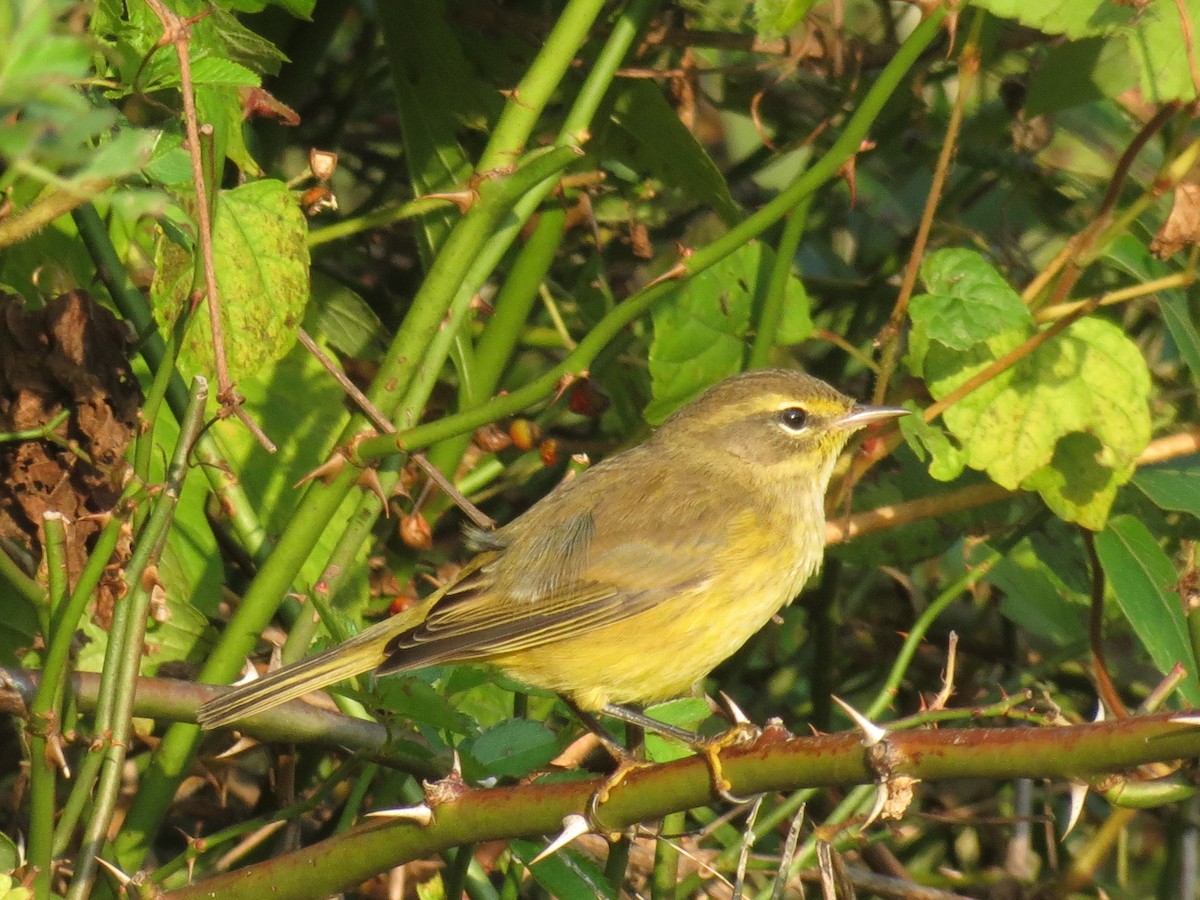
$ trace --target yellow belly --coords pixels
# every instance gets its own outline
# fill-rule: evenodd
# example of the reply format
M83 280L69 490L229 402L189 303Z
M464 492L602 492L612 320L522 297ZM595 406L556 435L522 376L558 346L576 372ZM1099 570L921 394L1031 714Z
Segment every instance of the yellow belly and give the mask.
M598 710L607 704L646 704L680 696L759 631L782 606L790 601L810 572L781 572L777 560L752 565L724 583L707 583L622 622L524 651L491 657L488 661L525 683L566 695L586 710Z

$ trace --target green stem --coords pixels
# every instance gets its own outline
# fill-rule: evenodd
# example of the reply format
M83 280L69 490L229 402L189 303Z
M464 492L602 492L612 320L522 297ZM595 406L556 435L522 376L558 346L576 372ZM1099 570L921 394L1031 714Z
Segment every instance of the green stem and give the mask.
M781 218L835 174L840 166L858 149L879 112L922 51L933 40L946 11L940 6L914 30L868 91L840 137L822 158L792 183L783 193L711 244L696 250L680 266L680 277L686 277L707 269ZM532 382L478 408L409 429L397 435L368 439L356 447L356 459L367 461L423 447L526 409L551 393L563 375L582 373L605 345L628 324L641 316L659 299L676 288L673 283L658 282L627 299L606 316L563 361Z
M557 147L535 151L515 173L490 180L481 186L479 200L446 240L384 360L368 394L376 406L401 418L417 412L398 408L417 371L426 361L426 352L479 249L510 212L515 201L534 186L554 178L579 155L573 148ZM208 683L226 683L234 677L309 557L357 482L359 468L348 464L330 483L313 485L269 556L265 559L199 677ZM174 725L166 734L145 772L136 801L115 844L122 867L131 871L141 866L151 835L156 832L181 778L187 770L199 743L199 730L193 725ZM354 417L342 434L346 441L367 426L362 417Z
M445 854L448 859L443 874L443 883L444 897L462 897L469 867L477 845L473 843L466 843Z
M628 835L622 835L619 839L610 843L604 871L606 879L612 890L613 896L619 896L626 881L632 842Z
M413 301L411 309L393 341L368 394L371 401L387 415L394 417L422 366L418 362L427 362L427 349L437 337L450 309L482 247L510 214L516 201L544 181L557 178L564 169L580 156L575 148L559 146L533 152L515 172L486 180L479 188L480 197L447 238Z
M787 214L763 302L753 344L749 355L748 368L753 369L763 368L769 365L771 354L777 342L776 336L782 320L787 289L796 252L804 232L808 210L812 200L811 194Z
M294 820L326 803L334 791L348 776L352 768L358 764L358 759L352 757L340 763L319 786L307 796L265 818L255 818L229 827L204 837L203 849L191 843L186 851L164 865L155 872L155 882L162 886L175 874L196 860L204 853L212 853L223 848L235 840L256 831L274 822Z
M58 774L48 751L50 741L60 741L61 732L54 699L61 696L61 682L43 680L30 711L28 726L30 737L30 805L29 864L36 872L33 885L35 897L49 896L52 876L52 848ZM68 585L65 518L59 512L47 512L43 518L44 551L47 569L48 595L51 611L61 611L66 604ZM47 622L42 637L48 642L52 639Z
M81 900L88 896L96 875L97 859L109 830L123 779L123 769L130 738L133 705L145 634L147 614L151 593L142 576L161 552L187 472L192 449L200 432L208 393L207 381L197 376L191 400L184 418L163 490L125 568L124 577L128 592L115 609L103 670L110 688L102 693L96 721L97 733L105 736L105 747L91 816L86 826L67 900Z
M401 203L388 205L363 215L345 219L314 230L309 233L307 242L310 249L319 245L353 236L363 232L387 227L401 221L417 217L435 210L444 210L449 201L443 198L423 197Z
M542 48L511 95L476 166L476 171L483 172L512 165L523 151L544 108L560 85L576 54L588 37L589 31L603 7L603 0L569 0L543 44Z
M46 603L46 597L43 590L36 581L25 574L16 561L11 558L7 552L0 548L0 581L5 582L15 590L15 594L25 601L33 618L37 618L39 608Z
M663 817L660 837L656 842L651 884L651 895L654 900L674 900L679 895L678 890L679 881L678 874L680 854L676 844L677 836L683 834L686 826L686 812L673 812Z
M118 515L111 518L101 533L68 602L55 609L46 657L42 669L42 676L31 708L35 711L61 710L61 690L67 679L67 666L76 631L94 590L115 550L128 516ZM53 853L58 856L66 852L84 804L91 795L91 787L97 770L84 765L75 777L71 793L59 819L54 838Z
M521 331L537 298L538 288L547 274L564 234L566 211L556 205L543 211L532 234L518 253L511 270L495 299L494 310L472 355L470 377L462 382L470 390L460 390L459 409L478 407L495 393L501 377L519 343ZM429 461L449 477L456 469L471 440L471 432L463 432L433 447L428 455ZM439 494L426 508L426 515L435 518L450 505L449 498Z
M534 232L521 253L497 301L495 314L488 324L472 359L474 363L469 404L460 402L460 409L469 409L483 402L485 397L492 394L518 342L522 328L536 299L538 288L562 239L566 213L557 207L544 211ZM559 134L559 144L576 146L582 143L618 68L657 5L657 0L634 0L619 16L568 113ZM468 275L464 287L473 293L495 268L519 229L554 185L548 180L517 202L511 226L494 236ZM430 455L431 461L449 475L458 464L470 439L468 430L452 435ZM435 500L435 513L445 503Z

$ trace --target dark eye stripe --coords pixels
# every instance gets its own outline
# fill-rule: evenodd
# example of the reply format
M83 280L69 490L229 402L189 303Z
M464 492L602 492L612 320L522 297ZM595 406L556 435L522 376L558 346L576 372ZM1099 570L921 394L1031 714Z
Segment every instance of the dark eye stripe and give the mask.
M789 407L779 411L776 415L777 421L786 429L793 432L797 432L801 430L806 426L808 419L808 414L806 410L800 407Z

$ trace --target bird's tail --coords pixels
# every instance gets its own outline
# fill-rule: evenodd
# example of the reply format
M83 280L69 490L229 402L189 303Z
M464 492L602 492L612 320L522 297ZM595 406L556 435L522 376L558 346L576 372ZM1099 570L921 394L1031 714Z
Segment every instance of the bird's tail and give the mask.
M281 668L246 684L235 687L202 705L198 712L198 721L203 729L215 729L269 710L288 701L376 668L384 659L384 648L392 638L414 624L406 614L400 614L370 627L352 638L322 653Z

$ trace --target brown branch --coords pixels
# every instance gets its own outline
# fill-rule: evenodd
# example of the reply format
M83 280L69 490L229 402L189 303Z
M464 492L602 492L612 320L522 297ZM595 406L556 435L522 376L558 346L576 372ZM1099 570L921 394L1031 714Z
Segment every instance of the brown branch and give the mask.
M959 56L959 80L956 97L912 249L905 270L901 287L889 320L875 341L882 347L880 368L873 395L873 403L884 403L899 356L902 328L907 316L907 308L916 283L921 263L955 149L965 110L966 101L979 70L980 60L978 39L985 16L980 12L975 15L971 32Z
M343 371L312 339L302 327L298 333L299 341L319 362L360 409L383 434L396 434L396 428L356 385L347 377ZM426 474L471 520L477 527L489 530L495 529L496 523L463 495L423 453L415 452L409 456Z
M1095 546L1094 533L1087 529L1079 528L1087 552L1091 574L1091 592L1089 622L1089 640L1093 661L1093 672L1098 692L1105 706L1118 718L1127 718L1129 714L1114 685L1108 671L1103 642L1103 627L1105 584L1104 571Z
M1102 294L1087 301L1044 330L1037 333L1017 347L1002 356L924 410L924 417L927 423L938 417L942 412L1005 371L1052 339L1072 324L1095 310L1103 300Z
M275 452L276 447L242 407L244 400L237 392L229 373L220 309L220 297L215 268L208 190L204 173L203 158L190 61L190 26L207 11L192 19L180 18L160 0L145 0L164 30L158 45L173 44L180 67L180 90L184 113L184 122L194 187L197 199L196 210L197 224L218 387L216 397L222 405L221 417L236 416L268 452Z
M1189 66L1189 73L1191 78L1195 99L1200 100L1200 67L1198 67L1196 58L1191 24L1185 0L1175 0L1178 15L1180 20L1181 34Z
M1071 238L1050 263L1022 292L1022 299L1030 306L1060 271L1064 272L1063 277L1056 286L1051 302L1059 302L1071 291L1081 272L1074 258L1085 253L1096 237L1108 223L1134 160L1152 136L1160 130L1179 108L1178 101L1166 104L1138 131L1118 160L1101 204L1087 226Z
M240 731L265 743L290 742L309 744L334 750L350 750L389 767L423 778L434 778L445 771L433 756L421 757L396 742L395 730L379 723L356 718L303 701L295 701L256 717ZM183 680L141 677L137 682L133 716L173 722L194 722L197 708L227 689ZM25 716L42 677L42 672L0 666L0 711L17 716ZM76 672L70 675L71 689L82 711L93 712L96 708L101 676L97 673Z
M1104 293L1099 299L1091 298L1061 303L1041 308L1035 312L1034 317L1038 323L1053 322L1093 302L1099 307L1112 305L1156 293L1163 290L1188 287L1196 281L1196 275L1193 269L1189 268L1184 271L1165 276L1144 283Z
M871 760L885 757L888 777L905 776L925 782L947 779L1086 778L1128 770L1144 763L1200 756L1200 728L1172 721L1173 713L1085 725L1059 727L946 729L891 733L885 738L886 754L864 749L858 732L794 738L781 729L771 729L753 746L722 751L723 771L737 792L745 795L872 783L881 777ZM558 832L564 815L581 813L602 779L483 789L458 788L449 800L437 804L430 825L393 821L366 824L299 850L229 873L220 874L162 895L177 900L216 896L234 889L246 896L257 894L283 900L336 893L380 872L450 847L480 840L530 838ZM660 818L666 813L716 802L705 760L695 757L633 771L613 791L600 810L604 821L615 828Z
M841 516L826 523L827 544L837 544L862 536L926 519L940 517L995 502L1016 494L991 482L970 486L954 491L887 506L845 517ZM1200 426L1192 426L1184 431L1152 441L1137 459L1137 466L1149 465L1200 452Z

